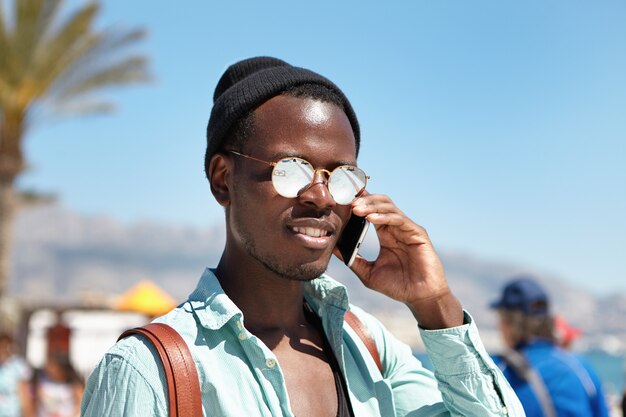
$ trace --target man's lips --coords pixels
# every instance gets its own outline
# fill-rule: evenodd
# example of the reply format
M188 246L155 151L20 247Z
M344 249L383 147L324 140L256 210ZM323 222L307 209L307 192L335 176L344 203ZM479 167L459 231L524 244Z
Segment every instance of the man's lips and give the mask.
M329 236L330 232L326 230L318 228L310 227L293 227L292 230L297 233L302 234L313 237L322 237Z
M293 222L287 226L288 228L293 234L297 238L306 246L319 249L327 247L331 239L337 229L333 224L327 221L323 221L312 219L310 220L302 220Z
M329 236L336 233L337 227L334 223L327 220L323 220L310 218L308 219L295 219L287 223L287 227L294 232L308 235L314 237Z

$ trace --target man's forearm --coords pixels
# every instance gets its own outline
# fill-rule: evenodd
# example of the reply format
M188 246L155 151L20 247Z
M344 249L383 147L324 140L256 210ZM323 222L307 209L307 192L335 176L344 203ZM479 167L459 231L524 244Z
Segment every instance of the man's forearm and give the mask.
M453 328L434 330L419 329L430 359L435 369L435 374L444 402L452 415L465 416L501 416L524 417L525 413L516 395L500 371L495 365L487 353L479 336L478 331L469 314L465 313L465 320L468 324Z

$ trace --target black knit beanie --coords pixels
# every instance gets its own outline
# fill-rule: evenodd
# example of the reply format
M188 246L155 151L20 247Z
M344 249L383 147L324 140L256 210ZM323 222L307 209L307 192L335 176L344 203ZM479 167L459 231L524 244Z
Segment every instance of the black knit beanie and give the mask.
M318 84L333 90L341 99L346 114L351 124L355 138L356 152L358 156L360 140L360 133L358 121L353 109L345 95L336 85L326 78L312 71L303 68L295 67L279 59L270 57L253 57L236 63L230 66L221 77L216 87L213 99L214 103L207 129L207 147L205 155L205 169L208 177L208 169L211 158L220 148L225 138L232 126L249 112L270 99L295 86L303 84Z

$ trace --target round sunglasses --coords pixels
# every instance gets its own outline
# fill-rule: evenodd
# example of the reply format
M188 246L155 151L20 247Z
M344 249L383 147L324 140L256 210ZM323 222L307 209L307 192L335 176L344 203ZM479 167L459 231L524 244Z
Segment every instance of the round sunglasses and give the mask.
M337 167L331 171L321 168L315 169L311 163L299 157L284 157L275 162L266 161L231 150L227 151L233 154L272 166L272 182L277 194L287 198L293 198L297 197L313 185L315 174L319 171L325 174L327 178L326 183L330 193L337 204L344 205L351 204L363 191L369 178L364 171L354 165L344 165Z

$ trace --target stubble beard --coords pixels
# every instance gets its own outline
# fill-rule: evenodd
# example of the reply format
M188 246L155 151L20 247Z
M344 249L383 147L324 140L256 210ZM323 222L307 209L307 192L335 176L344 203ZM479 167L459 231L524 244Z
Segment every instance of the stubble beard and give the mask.
M298 281L310 281L321 276L326 270L328 262L323 266L311 264L289 265L282 259L280 255L273 255L261 252L248 232L244 227L240 227L242 223L237 220L239 219L234 219L235 225L238 231L245 250L248 254L263 265L268 270L286 279Z

